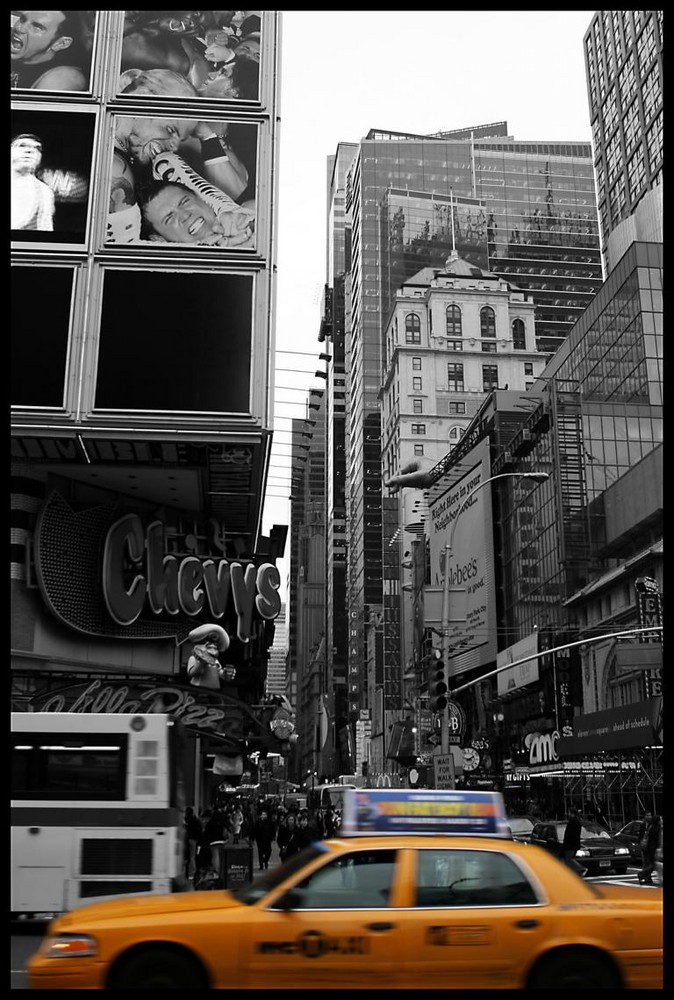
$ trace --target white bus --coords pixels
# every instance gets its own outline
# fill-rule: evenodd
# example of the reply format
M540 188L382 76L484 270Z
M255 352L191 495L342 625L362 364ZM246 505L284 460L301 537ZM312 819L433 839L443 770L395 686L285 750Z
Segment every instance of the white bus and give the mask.
M319 811L323 813L331 807L341 811L343 807L344 797L344 793L347 788L354 789L356 788L355 784L344 784L331 783L327 784L320 784L309 790L307 794L307 802L309 810Z
M39 713L12 713L11 863L12 867L11 916L26 917L60 912L118 895L170 892L180 888L184 862L183 814L184 810L184 785L181 775L183 737L180 724L165 714Z

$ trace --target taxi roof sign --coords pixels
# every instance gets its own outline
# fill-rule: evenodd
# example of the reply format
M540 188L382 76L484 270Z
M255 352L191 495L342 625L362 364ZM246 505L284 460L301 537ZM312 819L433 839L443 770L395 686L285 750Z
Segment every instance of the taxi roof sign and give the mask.
M506 820L502 793L489 791L466 791L431 789L390 789L353 789L345 792L340 835L353 836L368 834L440 834L500 837L512 840L512 834Z

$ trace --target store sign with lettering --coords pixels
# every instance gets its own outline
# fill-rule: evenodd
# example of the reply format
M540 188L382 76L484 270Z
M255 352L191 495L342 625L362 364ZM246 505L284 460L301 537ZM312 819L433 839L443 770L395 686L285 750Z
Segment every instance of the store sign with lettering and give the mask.
M180 557L165 553L163 548L164 526L158 519L144 529L141 518L135 514L128 514L118 520L107 532L103 552L103 596L110 616L121 625L133 624L148 604L153 614L182 612L190 616L199 616L207 604L209 616L217 620L223 616L231 593L237 617L237 636L244 642L250 638L254 606L263 618L274 619L280 611L280 575L274 564L266 563L260 566L193 556ZM130 564L134 567L135 578L128 582Z
M222 742L223 752L241 751L244 739L248 745L251 740L272 749L278 746L277 738L270 730L259 710L231 696L175 683L159 685L139 681L128 684L97 679L65 685L32 696L27 705L23 704L20 710L30 710L36 712L67 712L91 714L104 713L132 714L141 713L164 713L182 723L186 728L203 733L216 735Z
M199 535L182 531L175 524L156 519L146 526L138 513L121 513L116 502L77 510L55 490L47 498L37 518L33 546L36 577L41 596L52 613L67 626L84 634L129 639L175 638L178 643L184 641L198 619L223 620L230 634L247 644L263 619L272 620L280 613L280 574L273 564L225 558L224 529L212 523Z
M529 765L535 765L556 762L560 759L557 750L557 742L560 737L559 731L555 731L546 733L534 732L527 734L524 739L525 746L529 753Z

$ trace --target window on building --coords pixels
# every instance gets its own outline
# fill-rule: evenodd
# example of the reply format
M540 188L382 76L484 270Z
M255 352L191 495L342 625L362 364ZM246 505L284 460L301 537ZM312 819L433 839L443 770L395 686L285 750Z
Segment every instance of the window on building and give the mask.
M415 313L409 313L405 319L405 338L407 344L419 344L421 341L421 328L419 316Z
M419 357L412 357L412 366L413 370L418 371L422 370L422 359Z
M451 427L449 431L448 438L451 443L456 443L459 439L463 430L463 428L456 425Z
M643 87L643 98L644 116L648 124L653 114L661 102L662 96L659 75L658 65L656 63L653 67L645 81Z
M417 456L423 456L424 452L424 448L423 444L414 444L414 455Z
M663 138L663 120L662 111L660 111L647 133L647 144L649 164L650 171L653 172L662 163Z
M463 340L447 340L447 349L454 351L463 351Z
M498 365L482 365L483 381L483 391L490 391L498 387Z
M496 338L495 313L492 307L488 306L484 306L480 311L480 335L484 338Z
M413 391L422 391L422 377L413 377Z
M456 305L449 305L446 311L446 329L448 337L462 337L462 316L460 308Z
M639 106L638 101L634 100L624 116L623 122L625 146L626 156L630 156L641 136L641 129L639 115Z
M484 353L497 353L497 347L496 342L485 342L483 341L481 345L481 351Z
M465 402L449 402L448 406L448 410L449 414L465 414L466 410L466 406Z
M416 423L411 425L411 433L414 435L425 435L426 431L426 425L422 423L420 424Z
M627 168L630 201L634 200L637 194L643 189L646 179L643 147L640 147L628 163Z
M423 400L418 398L413 398L413 414L423 414Z
M464 391L464 366L460 363L450 363L448 366L448 387L449 391Z
M513 350L526 350L525 324L521 319L517 318L512 323Z

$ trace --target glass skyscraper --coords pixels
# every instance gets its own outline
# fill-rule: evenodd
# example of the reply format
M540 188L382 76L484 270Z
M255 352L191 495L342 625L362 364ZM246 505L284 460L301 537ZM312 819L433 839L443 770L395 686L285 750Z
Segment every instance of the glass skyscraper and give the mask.
M589 144L517 142L507 135L507 123L503 123L434 136L418 136L372 130L358 146L346 178L346 226L351 232L351 316L346 331L346 363L348 378L347 453L347 604L349 615L349 675L362 681L349 695L350 718L355 720L359 709L371 705L376 690L400 667L399 643L387 641L399 629L393 587L400 568L384 558L397 527L397 506L382 498L380 407L383 331L395 287L426 265L443 267L454 241L486 256L489 269L511 283L528 291L536 304L536 340L539 351L552 356L599 289L602 281L591 148Z

